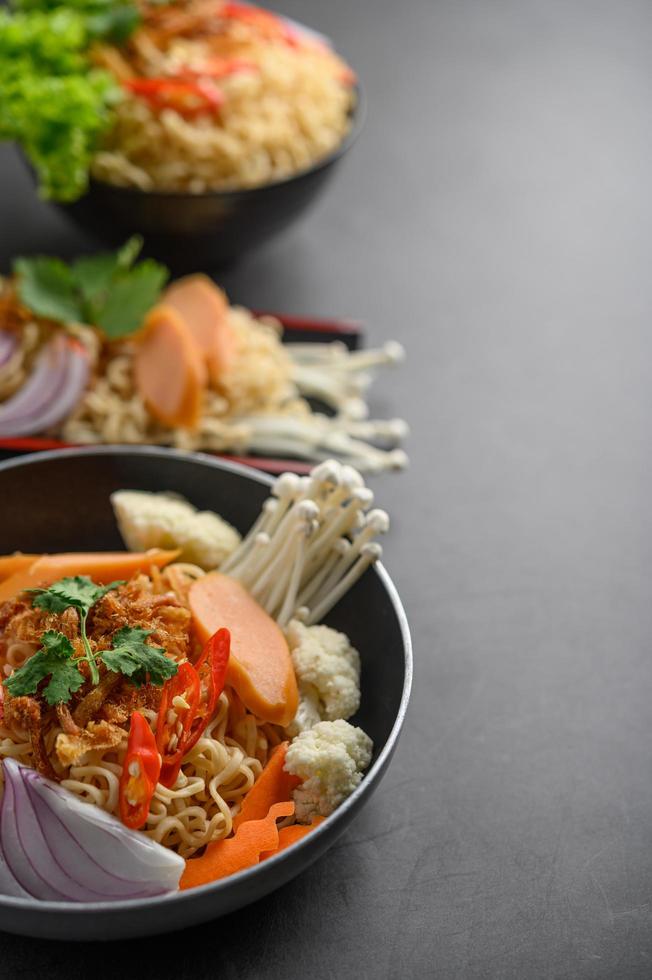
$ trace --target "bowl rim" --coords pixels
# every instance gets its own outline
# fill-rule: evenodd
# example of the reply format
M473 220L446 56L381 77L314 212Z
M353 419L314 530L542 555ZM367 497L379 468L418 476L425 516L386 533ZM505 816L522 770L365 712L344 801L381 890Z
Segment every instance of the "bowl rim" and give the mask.
M352 794L328 817L308 835L289 848L267 859L262 863L219 880L194 888L146 898L82 903L47 901L0 895L0 908L27 910L33 913L73 913L78 916L136 911L192 901L197 896L224 892L236 882L252 881L278 866L291 854L297 854L330 831L379 781L396 746L407 713L413 678L413 652L411 636L406 614L395 584L380 561L370 568L378 577L387 594L397 619L403 645L404 675L403 687L397 713L389 734L376 759ZM273 485L275 478L242 464L216 458L204 453L168 449L163 447L108 444L108 445L49 450L0 461L0 479L3 472L38 462L58 459L115 455L142 456L200 463L214 469L230 472L268 487Z
M89 174L88 190L77 200L82 201L95 188L120 193L126 196L137 197L142 196L154 199L159 198L163 200L199 200L213 198L235 199L241 196L251 195L286 186L305 177L318 173L328 167L346 154L358 138L365 124L367 113L367 103L363 87L358 80L353 87L357 95L356 102L350 112L351 126L341 141L333 150L310 165L279 179L252 187L216 189L210 189L200 192L155 190L145 190L129 185L125 186L98 179ZM74 206L78 201L71 202L60 202L67 206Z

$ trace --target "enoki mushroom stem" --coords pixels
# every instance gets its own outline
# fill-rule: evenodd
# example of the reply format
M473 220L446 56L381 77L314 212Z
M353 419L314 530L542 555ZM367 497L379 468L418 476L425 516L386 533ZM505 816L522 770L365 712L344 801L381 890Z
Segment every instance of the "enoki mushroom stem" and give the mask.
M350 466L329 459L315 468L307 478L286 474L277 479L257 521L236 550L222 567L221 571L240 581L283 629L295 616L310 625L319 622L382 554L382 547L373 539L389 530L389 517L383 510L372 509L373 495L358 472Z

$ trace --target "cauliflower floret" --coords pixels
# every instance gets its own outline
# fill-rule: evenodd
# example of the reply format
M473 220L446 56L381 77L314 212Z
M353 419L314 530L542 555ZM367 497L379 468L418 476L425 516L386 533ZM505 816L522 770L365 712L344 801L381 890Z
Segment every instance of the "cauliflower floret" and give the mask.
M286 729L286 734L291 738L312 728L322 720L319 695L316 689L311 685L299 683L298 688L299 698L296 716Z
M341 719L317 723L313 728L298 735L287 749L285 767L286 771L302 779L302 783L293 793L296 810L296 818L299 823L309 823L315 815L328 816L351 794L361 781L363 773L371 761L373 742L364 731Z
M218 567L238 547L241 537L233 527L216 514L209 511L199 512L186 500L163 493L121 490L111 494L111 500L121 534L128 548L135 551L143 551L152 548L181 549L180 560L190 562L208 570Z
M294 619L288 626L287 633L293 664L299 687L300 703L296 718L287 731L291 735L310 727L320 720L348 719L358 711L360 700L360 659L358 651L352 647L346 635L326 626L307 626Z

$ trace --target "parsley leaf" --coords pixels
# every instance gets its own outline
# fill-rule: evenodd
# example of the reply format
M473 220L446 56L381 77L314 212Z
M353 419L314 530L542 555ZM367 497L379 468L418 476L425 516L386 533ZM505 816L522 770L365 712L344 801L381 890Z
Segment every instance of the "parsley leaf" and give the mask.
M134 235L119 251L80 258L69 266L58 259L43 257L17 259L14 265L20 300L36 314L61 322L80 322L96 326L110 339L121 338L139 329L146 314L155 304L169 274L165 267L152 260L136 261L142 245L142 238Z
M166 656L163 649L150 646L145 641L153 631L126 626L115 632L113 639L113 649L105 651L100 651L98 655L109 670L125 675L138 687L148 683L161 687L165 681L177 673L178 668L175 662Z
M15 671L4 683L11 696L18 696L35 694L41 682L49 676L50 680L42 692L45 701L51 706L61 702L67 702L70 698L84 683L84 678L74 660L74 649L68 638L58 631L48 630L41 637L42 646L22 667Z

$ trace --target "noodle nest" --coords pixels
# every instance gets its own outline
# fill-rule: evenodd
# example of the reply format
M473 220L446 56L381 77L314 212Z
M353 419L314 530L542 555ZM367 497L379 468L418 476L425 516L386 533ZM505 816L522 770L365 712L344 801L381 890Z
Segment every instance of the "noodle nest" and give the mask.
M220 695L214 716L196 744L184 758L181 770L174 786L168 789L159 783L152 799L143 833L187 859L209 843L226 837L232 832L233 818L240 810L243 799L261 773L274 747L282 741L283 729L260 721L246 709L234 691L228 687ZM57 724L52 724L45 733L45 747L63 786L79 798L112 814L119 816L119 786L127 744L127 730L122 742L112 749L88 751L80 763L65 769L57 759L55 748L56 739L63 729ZM0 757L11 757L28 766L36 768L29 734L0 725ZM182 601L189 582L203 572L194 566L172 565L153 583L162 591L173 589ZM5 677L21 666L35 651L34 644L16 641L8 644L3 659ZM152 728L156 732L157 712L141 707Z
M292 46L277 40L259 37L238 25L216 39L174 38L163 50L149 40L147 28L137 33L121 60L126 76L134 70L142 77L171 77L181 65L198 65L213 54L237 57L253 67L218 80L225 101L218 114L202 114L188 118L171 108L158 108L139 98L127 94L115 109L115 122L91 165L94 178L115 185L136 187L144 191L190 192L257 187L281 180L313 166L335 150L349 131L356 97L344 63L330 50L309 45ZM116 50L106 59L106 67L115 67Z

